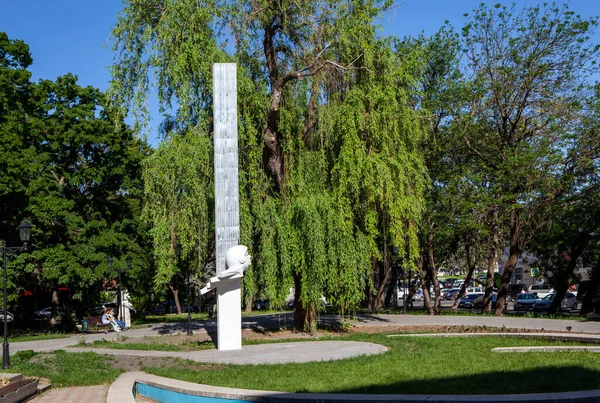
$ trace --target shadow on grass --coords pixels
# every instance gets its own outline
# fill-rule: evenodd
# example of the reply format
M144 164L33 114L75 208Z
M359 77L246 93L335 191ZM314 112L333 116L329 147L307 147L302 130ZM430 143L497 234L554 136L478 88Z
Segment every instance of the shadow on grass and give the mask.
M436 399L434 395L452 395L457 397L456 401L464 401L458 396L471 396L464 399L473 402L477 401L476 395L496 395L498 401L514 401L505 399L502 395L591 391L591 396L569 399L570 402L582 402L597 401L600 397L600 371L574 366L549 367L532 370L498 371L460 376L444 377L433 377L426 379L385 382L385 373L380 378L380 382L369 382L369 385L348 388L331 386L324 390L318 390L310 387L293 390L293 385L289 391L269 395L268 402L284 402L309 399L316 393L350 395L409 395L395 400L391 397L385 397L386 401L401 401L405 403L411 402L410 395L427 395L427 402L453 402L453 398L443 397ZM141 370L157 375L186 380L187 377L174 376L170 371L164 368L150 368L146 367ZM350 398L328 396L327 400L323 399L318 401L342 402L350 400ZM369 396L354 396L351 400L366 402L370 401ZM423 402L423 398L415 397L415 402ZM485 401L494 401L493 396L488 396ZM554 401L552 397L547 397L544 401ZM293 396L289 393L300 393L300 396ZM253 389L260 390L261 386L256 385ZM187 381L198 382L191 378ZM236 387L246 388L243 384ZM537 397L535 401L542 401Z
M600 371L574 366L567 366L540 368L533 370L517 370L508 372L500 371L449 377L435 377L425 380L405 380L394 382L348 388L333 389L328 393L369 394L442 394L458 395L495 394L550 393L585 390L596 390L600 389ZM600 390L596 396L600 397Z

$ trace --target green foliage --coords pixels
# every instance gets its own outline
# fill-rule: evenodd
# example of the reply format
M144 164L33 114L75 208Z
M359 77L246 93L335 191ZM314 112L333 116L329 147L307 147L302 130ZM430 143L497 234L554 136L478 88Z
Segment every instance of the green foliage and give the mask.
M206 135L195 131L190 131L183 135L171 137L163 142L153 154L144 163L144 173L145 195L144 216L150 225L150 234L152 238L157 269L154 280L157 290L172 280L170 279L181 270L174 259L174 248L178 242L182 247L182 256L194 256L193 267L203 268L208 249L209 235L212 225L209 207L213 205L212 166L212 144Z
M70 353L60 350L50 354L41 354L28 350L15 353L11 358L11 367L9 371L20 373L26 376L42 377L49 379L53 386L60 387L95 385L113 382L123 370L113 368L110 364L110 358L92 352L78 353Z
M26 69L31 62L27 46L20 41L11 41L1 32L0 37L0 155L5 168L0 172L0 204L7 213L0 223L1 232L9 235L17 245L15 229L21 219L28 218L33 225L32 242L34 247L29 253L10 260L10 278L16 281L15 287L21 290L37 287L47 290L57 290L59 286L67 286L73 298L81 300L89 287L104 278L113 278L117 273L109 271L104 262L107 256L121 256L128 249L134 258L132 278L138 278L134 274L151 267L144 250L145 238L138 232L141 195L140 162L149 152L149 147L124 126L115 129L110 108L106 107L104 94L95 88L78 86L76 76L68 74L54 81L42 80L38 83L29 82L30 73ZM121 260L118 267L126 267Z
M358 305L370 277L371 258L382 258L385 243L399 246L409 266L418 254L418 223L426 181L425 168L417 146L423 133L418 114L410 104L415 83L411 73L420 66L417 52L401 61L392 53L388 41L375 39L375 20L389 2L351 3L312 1L249 4L235 1L221 4L180 0L171 2L161 1L151 4L129 0L113 32L115 59L110 97L125 112L132 105L140 111L151 87L156 86L162 110L172 112L161 127L169 142L191 129L211 128L211 63L229 61L238 63L239 142L241 242L250 248L254 265L245 273L244 290L246 301L255 295L267 296L275 305L282 304L293 284L300 285L298 307L315 307L324 293L343 310ZM168 264L174 233L182 233L165 210L152 219L156 252L163 282L176 272ZM147 197L165 197L154 185L147 188ZM270 165L273 157L279 160L281 172ZM199 209L208 209L211 203L205 203ZM227 46L232 38L236 47Z

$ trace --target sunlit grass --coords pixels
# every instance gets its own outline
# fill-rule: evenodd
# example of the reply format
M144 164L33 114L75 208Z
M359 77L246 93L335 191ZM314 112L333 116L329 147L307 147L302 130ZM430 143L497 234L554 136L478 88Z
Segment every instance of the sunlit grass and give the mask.
M188 368L183 370L178 368L143 368L147 372L167 377L219 386L293 392L336 393L411 394L469 394L528 393L551 392L600 388L600 354L577 352L530 353L492 353L491 348L503 346L572 345L577 343L568 343L507 337L479 338L389 338L384 335L355 335L336 338L374 342L388 346L390 351L382 355L355 358L337 361L296 364L261 365L252 366L230 365L219 371L198 371Z
M109 363L112 357L102 356L92 352L80 353L67 353L61 350L51 353L35 353L30 350L15 353L11 358L11 366L8 372L19 373L29 376L48 378L54 387L80 386L101 384L113 382L123 370L112 368Z

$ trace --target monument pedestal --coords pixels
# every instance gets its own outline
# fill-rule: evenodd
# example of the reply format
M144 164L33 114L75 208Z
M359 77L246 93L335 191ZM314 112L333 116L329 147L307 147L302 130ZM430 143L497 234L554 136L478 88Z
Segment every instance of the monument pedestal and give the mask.
M242 348L241 319L241 278L235 278L220 282L217 288L218 293L217 296L217 348L220 350L236 350Z

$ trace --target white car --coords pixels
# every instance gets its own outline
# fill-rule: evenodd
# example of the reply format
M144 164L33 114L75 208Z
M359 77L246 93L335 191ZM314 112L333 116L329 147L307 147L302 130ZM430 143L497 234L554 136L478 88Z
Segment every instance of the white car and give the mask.
M465 295L471 294L474 293L479 294L484 293L484 291L482 287L467 287L466 290Z
M9 323L13 321L14 319L14 315L9 312L7 312L7 317L6 321ZM0 322L4 322L4 314L3 310L0 310Z
M423 300L424 296L423 297L423 293L421 289L420 289L416 291L412 298L413 301L418 301Z
M529 288L528 292L536 295L538 299L542 299L546 297L548 295L554 293L554 291L551 285L549 284L534 284L529 287Z

